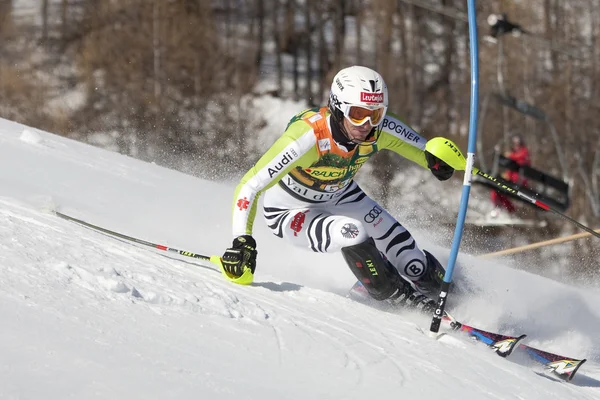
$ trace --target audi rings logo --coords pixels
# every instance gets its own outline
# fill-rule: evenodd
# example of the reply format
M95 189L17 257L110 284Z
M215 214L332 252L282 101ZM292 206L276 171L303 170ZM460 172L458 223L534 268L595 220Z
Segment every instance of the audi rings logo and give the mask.
M383 211L379 206L374 206L364 217L364 221L368 223L373 223L380 215Z

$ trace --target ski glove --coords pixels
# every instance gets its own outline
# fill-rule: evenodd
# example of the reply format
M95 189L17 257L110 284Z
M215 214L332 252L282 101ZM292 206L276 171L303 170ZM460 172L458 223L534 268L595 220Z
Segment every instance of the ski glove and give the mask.
M427 151L425 151L425 155L427 162L428 167L432 173L438 180L443 181L449 179L453 175L454 169L445 162Z
M226 250L222 258L223 269L229 274L236 277L240 277L248 267L254 273L256 266L256 260L257 254L256 247L256 243L252 236L248 235L244 235L234 238L232 247Z

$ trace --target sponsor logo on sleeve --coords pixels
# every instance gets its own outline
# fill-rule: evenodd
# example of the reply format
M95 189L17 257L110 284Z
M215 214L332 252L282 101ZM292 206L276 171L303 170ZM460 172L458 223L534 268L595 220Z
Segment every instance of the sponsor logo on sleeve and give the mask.
M274 165L268 168L269 178L271 178L283 170L284 170L287 165L291 163L294 159L298 157L297 153L294 149L290 149L290 150L283 153L284 154L274 161Z
M383 121L382 128L394 132L399 136L413 142L418 143L421 139L419 135L403 124L386 117Z
M239 207L240 211L247 210L250 203L246 196L242 199L243 198L238 199L237 204L236 202L238 209Z

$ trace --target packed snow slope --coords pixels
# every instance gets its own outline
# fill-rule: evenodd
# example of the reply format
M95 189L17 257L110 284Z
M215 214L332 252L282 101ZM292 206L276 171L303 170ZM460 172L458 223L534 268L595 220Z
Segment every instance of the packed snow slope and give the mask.
M466 294L449 305L455 317L480 328L509 334L528 333L528 344L588 361L571 383L559 382L545 374L541 368L514 357L504 359L458 335L436 341L421 332L428 329L430 318L402 312L388 313L352 301L344 296L354 279L339 255L317 255L290 246L268 233L261 218L256 221L259 261L255 284L246 288L226 282L212 265L120 240L58 218L48 210L53 208L102 227L159 244L208 255L221 253L230 242L230 213L234 184L217 184L0 119L0 377L0 398L5 399L394 399L600 399L599 292L565 285L491 262L460 255L456 272L457 282ZM444 263L450 250L429 242L427 233L416 226L413 232L422 247L432 250ZM460 192L459 182L443 189Z

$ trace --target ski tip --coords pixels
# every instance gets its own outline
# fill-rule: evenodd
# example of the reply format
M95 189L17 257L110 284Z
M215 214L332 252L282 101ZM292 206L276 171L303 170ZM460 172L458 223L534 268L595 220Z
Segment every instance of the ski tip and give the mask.
M570 375L568 381L571 381L577 372L580 368L587 360L588 359L582 359L578 364L571 374Z
M560 360L553 362L547 364L546 367L550 369L554 375L564 381L569 382L573 379L575 375L580 368L588 359L577 360L573 359L566 359L564 360Z
M493 349L495 349L496 354L504 358L508 357L519 343L523 339L528 335L523 334L517 337L508 337L504 339L496 341L492 346Z
M523 349L532 359L544 365L546 371L548 371L555 377L567 382L570 382L581 367L587 360L585 359L578 359L567 357L553 353L551 353L522 344L518 347Z

